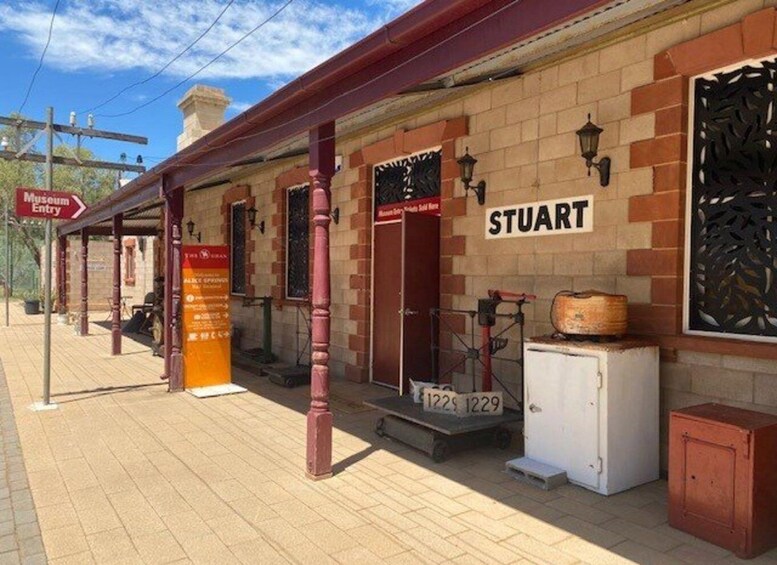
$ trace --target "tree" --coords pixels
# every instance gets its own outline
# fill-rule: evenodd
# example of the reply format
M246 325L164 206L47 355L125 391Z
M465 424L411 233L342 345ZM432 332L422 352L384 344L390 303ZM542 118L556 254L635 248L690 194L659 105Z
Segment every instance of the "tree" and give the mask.
M10 222L13 231L5 237L10 237L15 249L23 246L28 252L37 269L41 267L41 249L43 242L43 233L38 222L31 222L18 217L14 214L15 200L15 191L17 187L43 187L45 182L45 168L43 164L16 160L10 161L0 160L0 195L3 204L8 206ZM112 192L116 184L116 172L61 165L54 165L53 189L78 193L87 204L98 201ZM37 132L8 126L0 129L0 137L7 137L10 143L9 149L17 151L32 141ZM55 155L71 157L77 154L80 159L94 159L94 153L85 147L77 148L68 144L62 144L54 148ZM40 153L34 146L27 153ZM0 254L4 262L4 255Z

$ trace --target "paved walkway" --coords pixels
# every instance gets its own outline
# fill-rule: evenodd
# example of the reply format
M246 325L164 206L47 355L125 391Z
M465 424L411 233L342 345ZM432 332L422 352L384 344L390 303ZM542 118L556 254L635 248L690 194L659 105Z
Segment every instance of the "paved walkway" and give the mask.
M237 373L252 392L233 396L199 400L187 394L168 394L158 379L163 364L140 345L125 339L125 355L109 357L110 332L93 324L91 337L76 337L70 327L54 326L52 392L60 410L35 413L26 408L40 393L42 317L25 317L15 308L12 329L0 328L0 358L4 364L27 472L47 555L51 563L342 563L662 563L712 563L736 561L728 552L669 528L666 522L666 484L659 481L607 499L571 485L547 493L508 478L502 471L506 459L520 454L486 448L456 456L441 466L410 449L377 437L372 430L377 413L359 408L360 397L385 393L374 387L335 383L334 478L314 484L303 477L307 391L279 389L266 381ZM776 563L777 551L755 562Z
M46 557L31 493L29 487L9 394L2 362L0 360L0 565L23 563L27 564L46 563Z

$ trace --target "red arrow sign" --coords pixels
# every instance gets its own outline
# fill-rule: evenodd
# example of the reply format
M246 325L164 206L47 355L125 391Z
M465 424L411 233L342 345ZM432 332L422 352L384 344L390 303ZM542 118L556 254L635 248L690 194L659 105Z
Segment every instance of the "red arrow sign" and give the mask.
M87 208L79 196L73 193L49 191L20 187L16 191L16 216L34 217L67 220L78 218Z

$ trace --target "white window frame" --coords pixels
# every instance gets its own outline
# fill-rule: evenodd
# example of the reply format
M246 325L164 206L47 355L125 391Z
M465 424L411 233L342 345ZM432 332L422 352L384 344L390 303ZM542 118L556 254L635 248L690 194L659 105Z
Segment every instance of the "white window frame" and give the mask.
M687 138L687 152L688 158L686 176L686 195L684 225L685 236L684 241L683 284L682 327L684 335L765 343L777 343L777 337L748 335L723 332L718 332L690 329L690 323L691 245L691 223L694 210L692 209L693 203L692 186L694 162L693 144L694 140L695 94L695 84L697 80L702 78L706 79L713 78L716 73L733 71L746 66L757 66L764 61L775 60L775 54L770 56L757 59L746 59L737 63L695 75L689 78L689 95Z
M312 194L310 183L304 182L305 183L296 184L285 188L285 224L284 228L285 234L284 248L285 246L284 269L284 296L286 301L305 302L310 301L310 289L308 288L308 297L293 297L288 295L289 283L289 223L290 219L289 204L289 193L294 190L298 190L308 186L308 246L310 246L310 241L312 234L310 227L310 205ZM310 259L308 255L308 273L310 272ZM310 282L310 275L309 275L308 286Z
M243 204L244 208L247 206L247 199L243 199L230 203L229 221L230 225L230 237L229 241L230 251L229 255L230 259L230 295L246 297L246 292L240 293L233 291L233 275L234 271L233 267L234 243L234 206ZM244 257L244 285L247 289L248 281L247 264ZM247 229L244 229L244 236L245 240L244 245L244 255L247 251L248 237Z

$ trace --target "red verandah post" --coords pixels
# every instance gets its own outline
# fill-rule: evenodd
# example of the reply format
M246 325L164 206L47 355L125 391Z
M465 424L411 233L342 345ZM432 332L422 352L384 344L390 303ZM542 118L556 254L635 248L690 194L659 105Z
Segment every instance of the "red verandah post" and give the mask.
M184 387L183 376L183 367L181 313L181 267L182 223L184 203L184 192L183 187L169 187L164 178L163 183L163 194L165 205L164 219L165 223L165 289L164 312L165 338L165 373L168 378L169 391L173 392L182 391Z
M81 229L81 266L80 270L81 280L81 300L80 323L80 335L85 337L89 333L88 310L88 250L89 236L87 228Z
M311 403L307 418L307 452L306 475L314 479L323 479L332 476L332 434L333 416L329 409L329 370L328 366L330 338L330 268L329 233L331 202L330 182L335 170L335 126L333 121L310 130L309 150L314 220L313 288L312 295L312 338Z
M112 322L111 326L112 334L112 344L111 355L120 355L122 348L121 321L121 311L120 307L121 295L121 253L123 226L123 214L119 213L113 217L113 269L112 308Z

